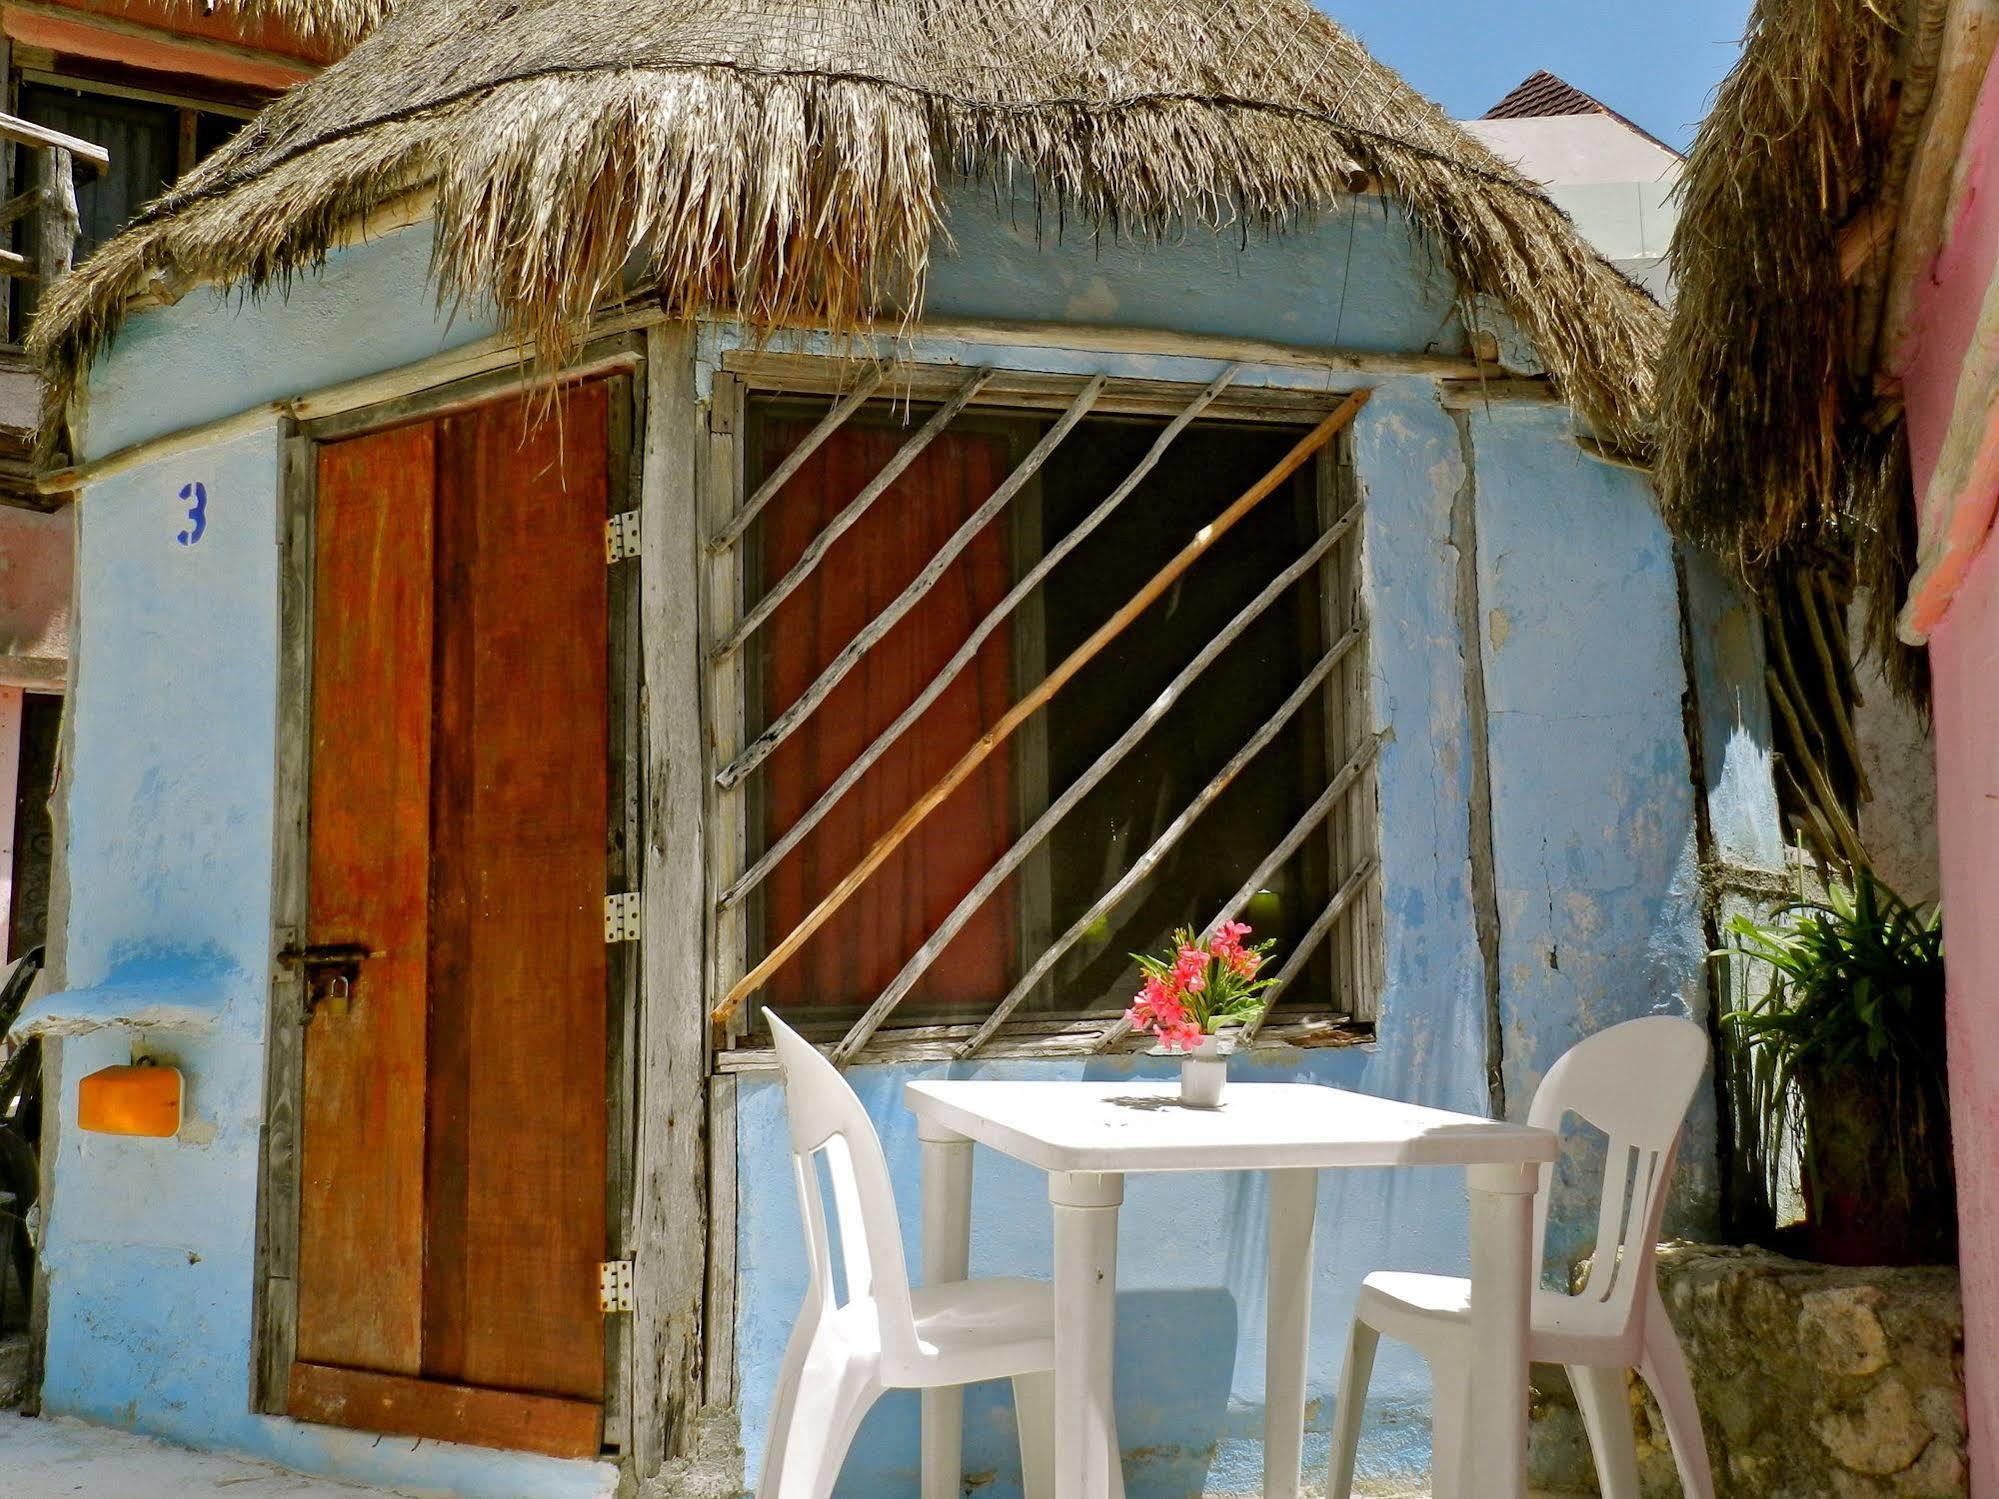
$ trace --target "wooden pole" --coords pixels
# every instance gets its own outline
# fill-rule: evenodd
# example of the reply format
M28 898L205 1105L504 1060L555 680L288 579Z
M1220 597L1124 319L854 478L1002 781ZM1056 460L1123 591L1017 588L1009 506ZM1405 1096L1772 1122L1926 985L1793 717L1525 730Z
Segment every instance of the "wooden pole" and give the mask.
M1219 395L1240 369L1231 364L1163 429L1141 462L1112 493L1055 544L978 625L922 692L758 859L719 896L716 907L724 912L745 898L904 733L912 726L975 658L984 643L1036 586L1132 494L1181 432Z
M883 469L842 509L808 545L796 563L746 614L735 630L711 655L711 664L725 660L744 645L749 638L814 571L837 540L857 522L992 378L992 369L979 369L890 459Z
M38 153L40 199L38 273L41 295L71 268L75 240L81 228L74 187L71 153L60 146L51 146Z
M1149 582L966 751L950 771L903 814L810 913L728 992L711 1013L716 1023L725 1023L747 996L757 991L852 895L929 814L976 770L1002 743L1169 588L1232 527L1287 480L1354 418L1371 394L1363 388L1350 394L1275 466L1190 540Z
M1123 876L1038 957L997 1008L957 1050L959 1060L975 1055L1068 951L1147 878L1190 827L1291 720L1363 636L1356 628L1326 653L1281 706L1230 759L1128 869Z
M756 768L800 726L872 648L941 580L952 563L1035 475L1052 452L1095 404L1109 377L1100 374L1093 377L1015 469L953 533L911 582L849 641L798 698L730 764L717 774L717 785L727 790Z
M905 965L833 1051L836 1062L848 1061L869 1039L988 898L1051 832L1159 723L1223 652L1328 553L1347 529L1343 524L1321 535L1300 557L1273 578L1207 643L1104 751L1039 815L1033 824L986 872Z

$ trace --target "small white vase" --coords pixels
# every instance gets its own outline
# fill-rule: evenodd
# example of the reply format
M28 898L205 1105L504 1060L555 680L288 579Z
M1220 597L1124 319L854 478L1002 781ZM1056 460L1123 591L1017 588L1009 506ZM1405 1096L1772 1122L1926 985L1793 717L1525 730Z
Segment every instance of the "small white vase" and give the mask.
M1181 1104L1190 1108L1213 1109L1221 1107L1227 1076L1227 1059L1235 1048L1237 1035L1231 1030L1204 1036L1197 1047L1181 1054Z

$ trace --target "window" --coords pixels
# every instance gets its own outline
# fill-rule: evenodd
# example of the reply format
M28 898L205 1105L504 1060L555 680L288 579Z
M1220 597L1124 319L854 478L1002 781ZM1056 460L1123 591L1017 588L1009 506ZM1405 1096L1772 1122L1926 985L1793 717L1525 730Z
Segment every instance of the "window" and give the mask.
M1013 1035L1105 1035L1131 997L1134 951L1158 948L1173 930L1239 914L1298 961L1280 1000L1282 1017L1373 1017L1373 825L1357 595L1359 534L1337 442L1300 466L1138 614L1126 607L1239 495L1278 465L1327 410L1213 405L1181 421L1195 390L1135 395L1071 382L1040 411L995 395L954 412L943 402L958 373L931 400L871 399L829 429L835 400L750 395L739 426L750 518L725 526L743 617L715 646L716 669L735 674L742 749L717 777L741 801L742 853L718 894L723 910L742 907L742 970L772 965L751 1000L836 1037L888 1001L881 1025L949 1028L957 1041L990 1040L997 1011ZM1060 666L1083 658L1031 715L1016 715ZM933 791L969 757L976 761L945 795Z
M17 108L22 117L106 147L112 161L108 172L77 171L75 182L80 229L71 252L77 263L124 226L137 211L242 128L246 112L232 107L205 108L130 88L91 81L51 79L21 83ZM15 339L24 333L36 296L33 282L20 282L15 293ZM32 185L33 164L25 150L18 152L13 180L22 189ZM20 250L33 257L39 217L22 226Z

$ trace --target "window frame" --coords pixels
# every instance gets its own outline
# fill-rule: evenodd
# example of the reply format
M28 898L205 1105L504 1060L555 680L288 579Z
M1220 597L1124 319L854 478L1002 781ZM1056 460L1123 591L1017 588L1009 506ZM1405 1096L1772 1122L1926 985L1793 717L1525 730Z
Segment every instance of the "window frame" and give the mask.
M703 548L702 682L707 810L708 977L711 1004L727 994L748 969L755 895L721 910L716 899L752 863L757 775L722 789L715 777L749 743L756 653L745 648L716 661L714 648L737 628L751 591L749 546ZM1349 1012L1280 1004L1261 1033L1266 1039L1304 1046L1350 1045L1372 1039L1382 979L1378 807L1374 763L1367 761L1359 784L1326 817L1312 846L1331 870L1360 869L1360 887L1334 925L1335 941L1314 961L1331 963L1338 992L1357 997ZM741 511L747 499L745 475L752 471L750 403L753 399L835 397L853 388L854 365L820 355L741 349L721 354L712 381L701 487L702 535L713 538ZM1088 1054L1104 1050L1105 1016L1026 1010L1009 1017L977 1054L980 1058ZM1328 780L1372 734L1365 634L1321 688ZM1328 413L1346 393L1231 384L1199 414L1201 425L1250 424L1308 428ZM1067 409L1090 377L997 369L960 419L1026 419ZM1364 515L1318 564L1323 650L1350 628L1366 629L1361 560ZM867 1061L948 1059L979 1028L981 1017L945 1023L906 1019L893 1013L857 1055ZM1112 377L1089 412L1091 417L1126 415L1170 419L1185 410L1206 382ZM1322 532L1360 501L1347 432L1320 451L1309 469ZM965 366L899 361L869 400L933 405L949 399L968 379ZM716 1071L727 1073L769 1066L752 997L713 1029ZM1016 547L1029 510L1038 528L1040 507L1023 504L1036 481L1007 507ZM818 1022L811 1038L835 1043L852 1019ZM1039 588L1016 611L1008 626L1018 639ZM1045 841L1013 878L1025 882L1049 848ZM1150 1038L1124 1035L1108 1049L1141 1050ZM1033 716L1019 735L1031 757ZM1217 510L1234 496L1217 495Z

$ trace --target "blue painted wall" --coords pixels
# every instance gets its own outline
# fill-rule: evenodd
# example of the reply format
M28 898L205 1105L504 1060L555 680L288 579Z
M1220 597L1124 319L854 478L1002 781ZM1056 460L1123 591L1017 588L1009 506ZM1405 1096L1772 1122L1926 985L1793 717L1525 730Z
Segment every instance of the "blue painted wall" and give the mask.
M140 1043L188 1070L192 1123L177 1142L111 1141L64 1131L48 1245L52 1283L49 1408L330 1471L490 1495L586 1493L604 1481L598 1469L322 1430L248 1415L252 1253L269 940L275 714L276 428L93 484L82 509L82 600L70 856L72 984L156 984L213 1012L209 1030L143 1032ZM1693 790L1677 711L1684 680L1664 532L1632 476L1582 458L1556 416L1503 410L1463 429L1422 379L1382 381L1352 433L1368 514L1365 555L1374 714L1394 732L1379 761L1388 975L1377 1045L1350 1051L1259 1055L1254 1068L1472 1111L1485 1105L1483 971L1472 917L1467 813L1474 753L1465 695L1466 652L1488 673L1503 923L1508 1079L1518 1098L1582 1025L1699 1000L1684 961L1699 942L1684 881ZM972 192L960 196L927 307L937 317L1065 318L1411 351L1456 346L1449 288L1397 219L1368 206L1285 240L1194 234L1153 250L1078 235L1048 246ZM1199 1177L1132 1183L1122 1224L1121 1416L1134 1497L1256 1491L1261 1423L1263 1215L1260 1182ZM92 454L461 344L488 330L477 314L441 321L423 284L427 230L339 253L286 299L244 304L203 293L135 318L93 377ZM1357 1278L1379 1264L1448 1270L1464 1263L1463 1192L1453 1173L1331 1175L1322 1185L1313 1388L1328 1395ZM776 1087L748 1078L740 1099L738 1380L748 1471L754 1473L778 1361L804 1280ZM974 1269L1047 1264L1045 1187L1031 1172L982 1157L975 1211ZM1407 1354L1385 1355L1364 1466L1382 1479L1413 1477L1426 1463L1425 1378ZM854 1496L914 1494L913 1405L889 1401L863 1431L845 1481ZM1480 589L1512 628L1464 636L1451 519L1476 454ZM860 1068L854 1074L901 1170L913 1241L915 1138L898 1096L912 1069ZM1207 360L980 349L998 363L1207 380ZM968 1459L1000 1495L1018 1486L1005 1399L980 1397ZM71 1119L76 1077L132 1051L133 1033L119 1028L65 1043L62 1116ZM210 495L207 536L183 548L179 487L199 477ZM1339 387L1328 373L1264 365L1245 382ZM1103 1074L1157 1063L1035 1063L1035 1076ZM1550 938L1562 951L1561 981L1531 970ZM920 359L969 353L942 340L913 348ZM1550 879L1573 904L1546 913ZM1618 636L1614 664L1589 658Z
M1466 418L1476 456L1479 628L1487 706L1494 859L1498 909L1502 1061L1508 1112L1522 1118L1547 1066L1576 1040L1619 1021L1654 1013L1707 1014L1692 770L1683 712L1686 681L1674 554L1649 490L1637 473L1592 459L1563 438L1571 418L1562 410L1524 405L1476 411ZM1683 1228L1712 1228L1716 1138L1711 1094L1701 1090L1683 1152ZM1575 1217L1551 1229L1551 1253L1586 1253L1594 1224ZM1601 1167L1579 1139L1563 1169L1575 1191Z

